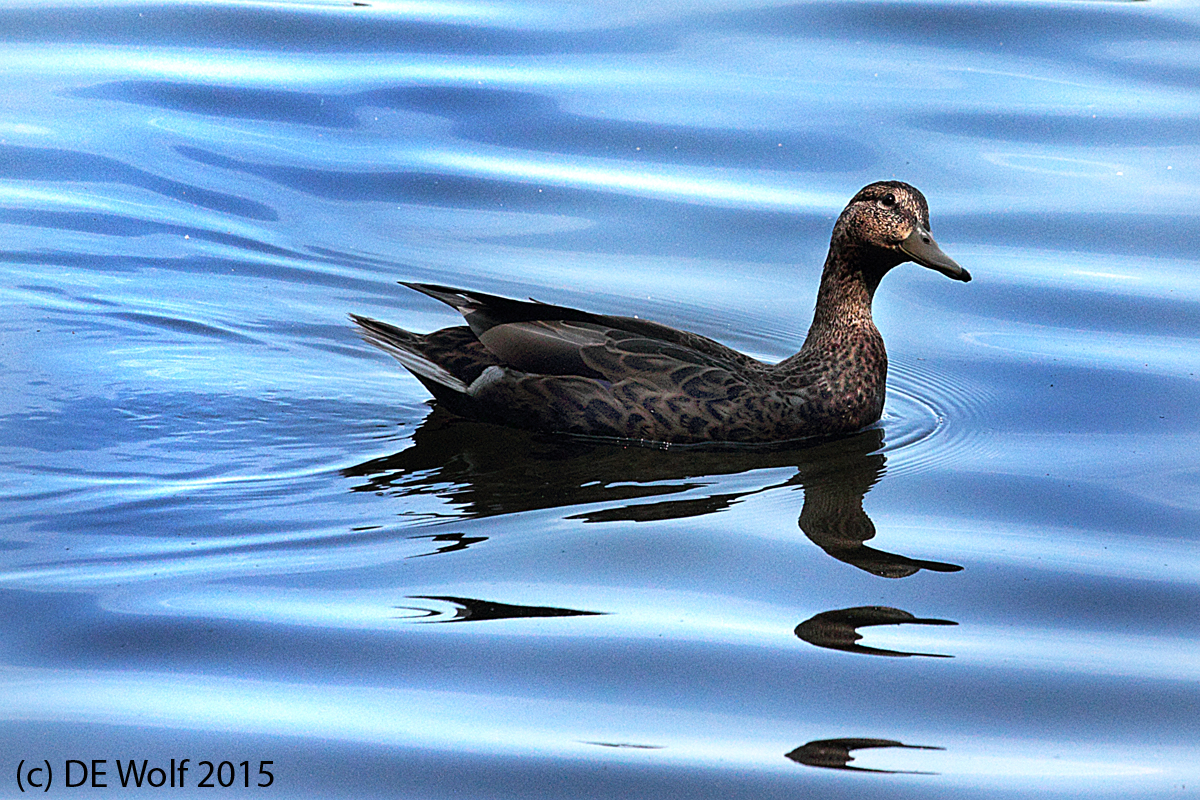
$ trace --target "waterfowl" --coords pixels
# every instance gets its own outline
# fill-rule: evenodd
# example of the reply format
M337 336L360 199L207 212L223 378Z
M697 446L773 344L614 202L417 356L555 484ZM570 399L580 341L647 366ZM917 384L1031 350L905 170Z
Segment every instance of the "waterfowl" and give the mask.
M887 362L884 342L871 317L872 296L886 272L909 260L962 282L971 280L970 274L942 251L930 234L928 204L919 190L903 182L886 181L869 184L855 195L835 223L819 287L812 323L800 352L774 365L761 362L708 338L636 318L604 315L533 301L521 301L446 286L401 282L406 285L460 311L467 324L420 335L360 315L351 315L364 338L396 358L431 392L440 405L462 417L540 431L668 443L775 442L856 431L879 420L884 405Z

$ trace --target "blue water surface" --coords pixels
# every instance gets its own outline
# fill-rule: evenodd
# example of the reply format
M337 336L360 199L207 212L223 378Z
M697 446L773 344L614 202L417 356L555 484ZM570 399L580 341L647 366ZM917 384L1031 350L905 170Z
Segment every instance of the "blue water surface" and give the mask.
M0 8L0 366L0 787L13 796L50 777L49 795L111 796L131 759L175 797L227 794L287 797L522 798L1192 797L1200 791L1200 263L1200 8L1191 3L880 0L773 2L87 2L55 0ZM977 278L965 285L907 264L883 281L874 308L892 363L881 425L844 439L771 450L658 450L513 432L451 417L397 364L356 337L351 311L424 332L455 323L456 314L396 281L433 282L659 320L777 361L800 347L835 215L864 183L894 177L925 192L940 245Z

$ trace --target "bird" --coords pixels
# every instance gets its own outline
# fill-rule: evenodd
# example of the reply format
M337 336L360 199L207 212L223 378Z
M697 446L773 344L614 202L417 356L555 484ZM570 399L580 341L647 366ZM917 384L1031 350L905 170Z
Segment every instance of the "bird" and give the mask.
M887 359L884 342L870 314L874 293L885 274L902 263L911 261L958 281L970 282L971 274L943 252L930 233L928 203L919 189L897 180L870 183L856 193L835 222L817 294L812 323L798 353L775 364L758 360L704 336L635 317L604 315L532 300L524 301L430 283L399 282L457 310L467 323L420 335L358 314L350 314L364 339L394 357L430 391L437 404L461 417L536 431L669 446L715 443L746 444L776 443L853 433L879 421L886 396Z

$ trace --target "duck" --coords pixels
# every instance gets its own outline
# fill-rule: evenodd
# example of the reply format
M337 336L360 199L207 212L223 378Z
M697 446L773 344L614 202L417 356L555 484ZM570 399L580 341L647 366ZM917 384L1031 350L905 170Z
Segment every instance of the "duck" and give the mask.
M886 397L887 357L883 339L872 319L872 300L882 278L896 266L910 261L962 282L970 282L971 274L944 253L931 234L927 200L918 189L901 181L879 181L858 190L836 220L818 288L812 322L799 352L775 364L761 361L704 336L635 317L604 315L532 300L525 301L436 284L401 281L403 285L456 309L466 323L421 335L356 313L350 315L363 338L398 360L432 394L436 404L463 418L541 432L665 445L778 443L852 433L879 422Z

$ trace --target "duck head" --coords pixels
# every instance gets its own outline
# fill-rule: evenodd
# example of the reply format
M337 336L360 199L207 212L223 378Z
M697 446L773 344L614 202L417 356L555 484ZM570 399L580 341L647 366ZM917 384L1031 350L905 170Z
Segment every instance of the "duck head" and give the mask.
M953 279L966 282L971 280L971 274L943 252L929 232L929 212L925 197L914 186L898 181L884 181L867 185L854 196L837 221L834 232L834 242L840 239L843 246L866 249L871 255L865 260L875 266L876 275L866 276L869 282L875 283L891 268L906 261L912 261L941 273Z

